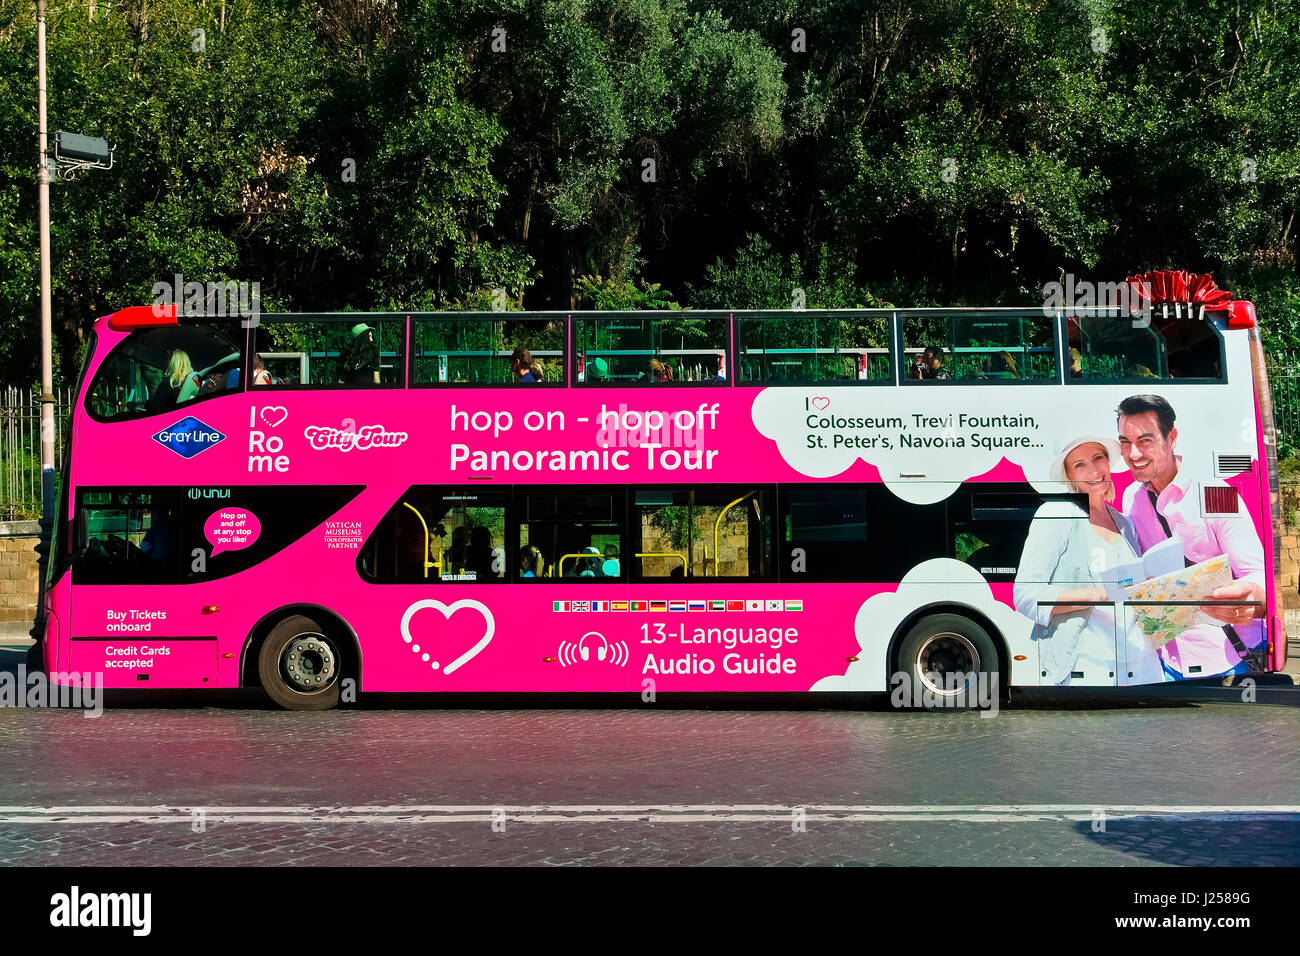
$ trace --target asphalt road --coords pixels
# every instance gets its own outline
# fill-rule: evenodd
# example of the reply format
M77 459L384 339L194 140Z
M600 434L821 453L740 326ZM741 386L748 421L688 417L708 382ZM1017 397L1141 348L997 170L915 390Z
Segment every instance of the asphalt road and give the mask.
M956 712L898 713L880 697L803 710L778 709L770 700L704 710L674 701L577 708L527 701L430 702L383 698L325 714L285 714L254 693L117 700L92 720L73 710L0 707L0 863L12 865L530 864L1203 865L1297 865L1300 855L1300 687L1260 687L1248 703L1239 688L1201 687L1115 695L1019 694L991 718Z

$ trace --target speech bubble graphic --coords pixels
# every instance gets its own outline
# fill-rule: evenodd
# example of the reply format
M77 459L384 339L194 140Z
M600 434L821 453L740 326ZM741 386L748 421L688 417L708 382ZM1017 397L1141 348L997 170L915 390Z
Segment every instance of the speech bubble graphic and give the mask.
M204 525L204 535L213 547L211 554L214 557L221 552L239 550L249 547L259 538L261 530L260 521L253 513L241 508L223 508L209 516Z

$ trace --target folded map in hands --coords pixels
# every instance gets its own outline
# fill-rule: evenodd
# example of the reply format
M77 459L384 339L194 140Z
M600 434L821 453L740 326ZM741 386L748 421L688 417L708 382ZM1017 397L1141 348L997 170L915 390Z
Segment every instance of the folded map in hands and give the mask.
M1232 583L1232 570L1226 555L1220 555L1200 563L1139 582L1124 589L1130 602L1198 602L1210 600L1215 589ZM1206 614L1202 607L1195 603L1172 603L1168 604L1130 604L1131 608L1149 646L1153 649L1161 647L1190 627L1205 624L1218 627L1222 623Z

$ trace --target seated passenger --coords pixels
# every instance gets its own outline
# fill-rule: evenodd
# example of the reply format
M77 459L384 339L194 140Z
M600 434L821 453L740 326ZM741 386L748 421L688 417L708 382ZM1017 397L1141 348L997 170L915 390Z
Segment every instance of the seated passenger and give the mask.
M160 563L165 563L171 560L173 551L175 515L172 508L168 507L154 512L151 517L151 523L141 542L140 551L145 557Z
M447 573L461 574L467 568L468 529L464 526L458 526L451 531L451 543L447 551L450 568L444 569Z
M162 380L150 398L146 406L149 411L161 410L187 400L199 391L200 377L194 373L187 351L176 349L171 352L167 369Z
M999 353L988 355L984 362L984 371L988 378L1002 380L1019 378L1018 371L1014 357L1008 352L1004 351Z
M948 380L950 376L943 366L945 351L942 346L935 345L926 348L922 354L922 380Z
M340 357L340 370L343 383L350 385L380 385L380 350L375 338L375 329L364 323L358 323L350 329L351 341Z
M514 381L520 383L535 383L541 381L540 372L540 367L537 367L529 350L521 345L515 348L510 359L510 366Z
M252 368L251 383L255 386L264 386L273 384L272 376L266 368L263 359L260 354L254 353L252 360Z
M526 544L520 548L519 557L520 578L541 578L544 567L544 559L541 552L535 545Z
M671 366L656 359L652 359L649 364L650 380L653 383L673 382L673 372Z
M470 541L466 554L465 571L474 574L476 580L489 580L501 577L496 552L492 545L491 534L486 526L475 526L470 532Z
M566 573L564 577L600 577L605 576L602 568L601 553L597 548L588 546L581 552L584 556L576 561L573 567ZM585 557L585 555L593 555L597 557Z

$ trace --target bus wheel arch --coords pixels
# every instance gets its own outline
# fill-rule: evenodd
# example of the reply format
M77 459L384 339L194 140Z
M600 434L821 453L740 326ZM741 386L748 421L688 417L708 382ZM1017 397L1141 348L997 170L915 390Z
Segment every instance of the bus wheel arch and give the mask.
M339 702L339 691L346 680L354 681L353 689L359 685L361 674L361 653L356 632L341 615L320 604L300 603L279 607L263 616L254 626L245 641L240 660L240 687L263 687L276 703L288 709L328 709ZM321 647L312 647L308 652L319 668L323 649L330 648L334 654L324 666L333 692L318 696L293 693L290 677L281 672L282 680L277 684L264 679L264 673L269 666L267 644L272 638L283 647L290 631L300 632L310 641L309 631L319 634Z
M892 693L898 682L897 675L905 672L910 680L916 680L914 661L904 662L903 657L905 651L910 659L935 631L952 631L951 643L958 656L973 650L980 659L979 670L996 674L999 698L1008 700L1008 683L1010 672L1010 656L1006 639L1001 630L987 615L975 607L957 602L939 602L916 609L902 621L891 636L887 658L886 686ZM982 658L987 655L987 646L981 651L981 636L992 649L991 661L985 662Z

